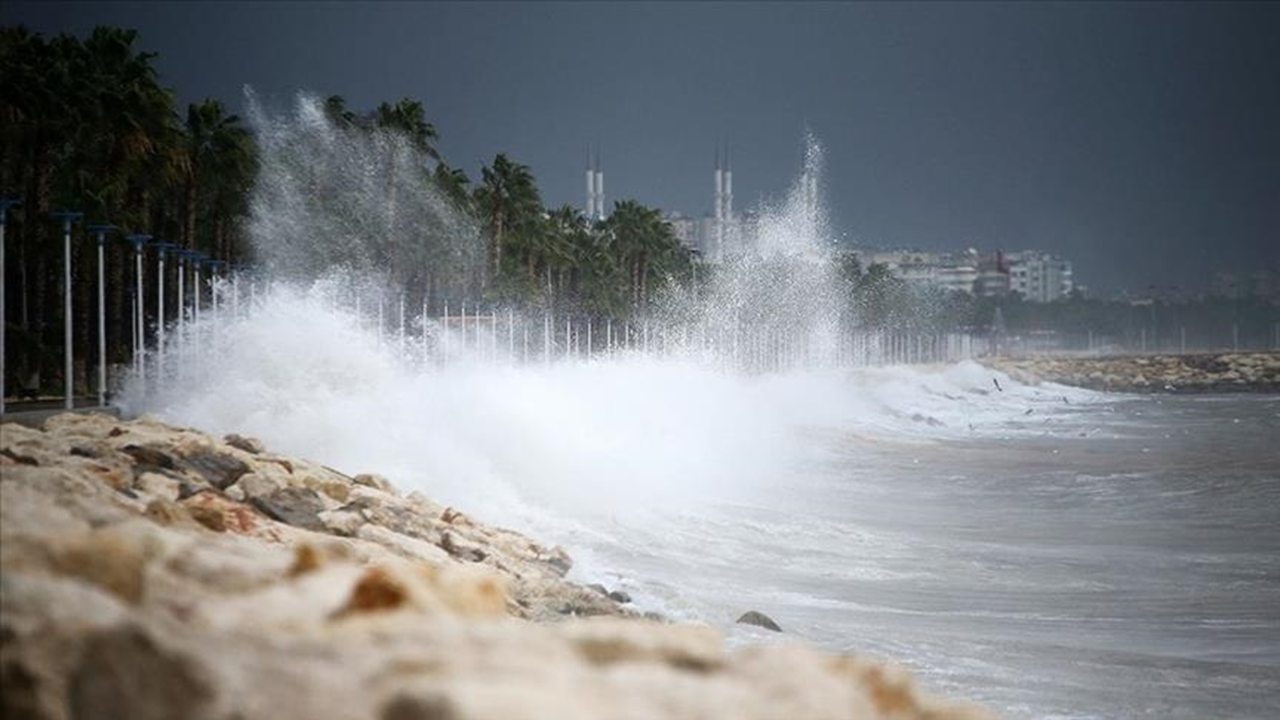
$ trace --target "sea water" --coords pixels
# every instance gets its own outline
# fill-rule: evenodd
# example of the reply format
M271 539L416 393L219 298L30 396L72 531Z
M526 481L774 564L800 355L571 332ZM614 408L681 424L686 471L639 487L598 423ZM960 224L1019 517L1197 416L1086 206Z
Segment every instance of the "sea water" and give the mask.
M532 365L459 361L437 367L410 362L313 296L280 290L265 295L255 311L223 327L222 354L183 382L126 397L127 409L212 431L260 436L273 451L306 456L352 473L373 472L477 516L565 546L577 562L570 578L628 591L640 609L723 628L736 644L796 639L900 662L916 671L929 690L984 702L1012 718L1275 717L1280 697L1280 400L1272 396L1131 396L1021 383L976 363L746 374L694 359L632 354ZM746 610L764 611L784 628L782 636L733 623Z
M123 408L210 431L257 435L275 452L305 456L351 473L374 472L476 516L565 546L576 560L571 579L627 590L640 609L723 628L734 643L799 640L901 662L917 672L928 690L979 700L1014 718L1280 717L1280 400L1273 396L1129 396L1024 384L976 364L842 369L824 361L768 374L734 370L714 354L616 352L581 358L519 364L462 349L466 335L426 321L403 351L368 315L415 267L433 268L459 292L484 255L480 235L420 173L429 162L387 131L356 135L331 126L317 98L300 95L292 111L275 114L249 103L263 153L249 230L267 278L245 307L185 325L147 386L133 378L122 391ZM739 238L752 251L724 259L702 296L659 298L660 318L710 338L745 328L802 336L828 360L849 305L832 263L833 238L820 198L821 146L810 136L797 182L782 201L758 208L755 236ZM733 623L747 610L765 611L783 627L780 635ZM365 315L352 314L352 295L366 300ZM373 273L373 281L350 283L352 273Z

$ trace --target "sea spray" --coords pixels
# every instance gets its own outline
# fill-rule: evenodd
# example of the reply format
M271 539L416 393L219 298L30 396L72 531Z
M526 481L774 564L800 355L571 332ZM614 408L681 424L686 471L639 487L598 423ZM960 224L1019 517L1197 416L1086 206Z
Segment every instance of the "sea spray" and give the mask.
M260 170L252 197L248 231L259 267L270 278L312 281L340 269L354 278L373 278L381 287L428 287L463 293L473 290L482 261L483 245L474 221L453 206L430 173L437 161L398 130L375 126L357 128L337 120L319 97L300 92L290 110L274 111L247 90L249 113L260 148Z
M250 96L250 109L264 152L249 228L262 265L256 275L216 285L221 294L251 285L251 302L226 302L187 325L148 384L135 377L122 394L125 408L216 431L256 434L281 451L313 457L351 472L373 471L490 518L520 517L534 506L571 517L610 517L746 499L757 489L785 484L795 469L822 456L813 431L932 437L994 429L1027 394L1004 377L1009 395L989 396L990 374L971 366L927 370L883 369L851 374L838 368L834 340L846 322L832 268L833 243L820 199L822 148L813 136L805 139L803 167L790 192L777 205L761 207L752 226L740 228L736 246L700 291L663 298L652 312L609 327L603 351L586 356L581 322L536 311L478 311L474 301L409 314L413 342L393 342L388 319L413 288L450 286L459 293L473 289L482 246L472 223L454 209L426 173L430 158L391 130L354 131L337 123L318 98L300 94L291 111L272 113Z
M440 366L422 364L416 346L377 341L375 327L361 324L315 284L303 290L281 283L261 292L256 307L238 319L222 317L219 343L176 345L167 357L171 374L186 366L186 379L123 398L128 409L215 431L255 434L279 451L312 457L350 472L377 472L479 513L516 501L577 514L609 516L637 510L744 499L761 486L783 483L793 468L816 459L813 431L854 432L869 436L937 438L1003 431L1029 405L1069 408L1056 393L1023 386L972 364L930 368L868 368L854 373L820 369L761 375L728 372L696 360L625 354L606 360L516 364L461 357ZM992 389L992 377L999 377L1004 393ZM1080 391L1063 391L1082 402Z

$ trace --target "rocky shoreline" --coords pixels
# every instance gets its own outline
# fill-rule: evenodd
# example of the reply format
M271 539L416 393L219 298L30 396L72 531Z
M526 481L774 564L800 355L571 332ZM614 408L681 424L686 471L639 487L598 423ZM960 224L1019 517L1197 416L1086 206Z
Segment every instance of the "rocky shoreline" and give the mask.
M151 420L124 421L104 415L62 414L49 419L41 430L10 424L0 427L0 700L5 718L176 718L242 720L277 717L460 720L466 718L989 718L980 707L927 697L902 669L859 657L830 655L798 644L770 643L730 651L714 628L671 623L630 609L625 593L566 581L572 563L565 551L483 523L416 493L402 494L381 476L347 475L316 463L269 453L257 440L232 435L221 439Z
M1088 357L1075 357L985 358L980 361L990 368L1004 372L1016 380L1027 383L1052 382L1095 390L1142 393L1280 393L1280 352Z

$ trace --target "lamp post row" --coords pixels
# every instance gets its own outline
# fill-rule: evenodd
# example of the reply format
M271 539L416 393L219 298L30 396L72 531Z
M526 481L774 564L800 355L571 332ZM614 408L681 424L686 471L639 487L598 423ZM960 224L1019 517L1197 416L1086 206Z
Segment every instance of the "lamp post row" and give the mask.
M5 284L6 273L5 266L5 233L8 210L21 204L22 198L0 198L0 416L4 411L4 397L5 359L6 355L5 346L5 340L7 316L5 308L6 289Z
M160 320L157 329L157 357L163 359L165 351L165 253L170 253L176 258L178 270L178 318L180 335L185 323L185 274L188 262L196 274L194 286L194 313L199 313L201 268L207 265L212 271L226 264L209 259L205 254L181 248L175 244L157 241L153 244L158 253L157 313ZM64 328L64 408L74 408L73 360L74 356L73 324L71 236L72 226L83 218L82 213L71 211L49 213L51 217L61 222L63 232ZM92 224L85 228L95 236L97 252L97 325L98 367L97 400L99 405L105 405L106 399L105 250L107 235L120 229L111 224ZM133 361L135 372L145 381L145 315L143 258L145 245L153 239L150 235L134 234L124 238L134 244L135 270ZM5 411L3 380L6 376L5 330L6 310L5 235L9 210L22 204L22 198L0 198L0 415Z

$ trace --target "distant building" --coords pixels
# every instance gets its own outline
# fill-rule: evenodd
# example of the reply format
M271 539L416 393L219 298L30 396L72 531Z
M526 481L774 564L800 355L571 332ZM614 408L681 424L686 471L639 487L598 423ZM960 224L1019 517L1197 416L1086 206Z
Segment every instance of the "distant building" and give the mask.
M950 291L973 293L979 276L979 257L976 250L971 249L958 253L938 253L913 250L877 250L861 251L857 253L859 260L865 267L874 264L884 265L907 282L914 285L940 288Z
M1239 299L1249 297L1280 300L1280 270L1263 268L1247 274L1241 274L1220 270L1213 273L1210 286L1210 294L1218 297Z
M597 146L593 158L592 148L588 146L585 174L586 189L584 207L584 215L590 221L603 221L606 216L605 207L604 174L600 167L600 152Z
M1035 302L1050 302L1067 297L1074 288L1072 263L1047 253L1025 251L1006 255L1010 272L1010 292L1017 293L1027 300Z
M714 199L713 212L703 223L700 249L704 258L715 263L723 262L727 257L739 252L740 234L736 232L736 226L733 210L733 178L727 145L722 156L717 147L714 177Z
M1006 254L999 252L982 256L974 248L957 253L942 253L913 250L890 249L886 250L863 250L856 253L864 267L874 264L883 264L908 283L989 297L999 297L1016 292L1025 299L1036 302L1049 302L1068 296L1074 288L1072 263L1048 254L1028 251Z
M1000 250L995 253L980 257L977 270L978 274L974 284L974 294L983 297L1002 297L1010 293L1010 267L1009 263Z
M664 215L664 219L672 226L675 235L687 248L701 252L700 233L700 224L698 220L678 212L669 212Z

